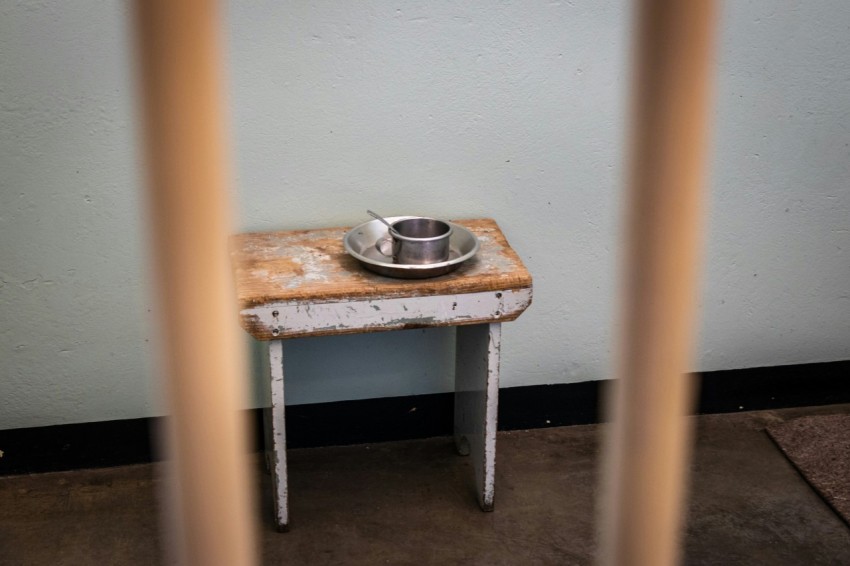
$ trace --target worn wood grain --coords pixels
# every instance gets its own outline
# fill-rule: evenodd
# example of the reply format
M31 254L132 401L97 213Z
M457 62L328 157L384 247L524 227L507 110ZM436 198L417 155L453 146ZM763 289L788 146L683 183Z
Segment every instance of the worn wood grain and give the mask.
M454 272L434 279L410 280L389 278L369 272L343 250L343 237L350 228L337 228L240 234L233 237L231 255L240 309L281 302L319 303L346 300L428 296L530 288L532 284L531 276L516 253L510 246L495 221L491 219L454 221L474 232L481 244L479 252Z

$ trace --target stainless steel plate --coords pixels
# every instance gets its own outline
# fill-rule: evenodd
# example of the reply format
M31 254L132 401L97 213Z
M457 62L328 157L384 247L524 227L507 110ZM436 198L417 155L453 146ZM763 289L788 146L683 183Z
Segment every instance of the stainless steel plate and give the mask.
M377 241L388 236L388 229L379 220L371 220L352 229L343 237L345 250L359 261L368 269L384 276L414 279L436 277L450 272L475 255L479 248L479 241L472 232L460 225L452 223L453 231L450 241L450 252L448 261L425 265L399 264L392 263L392 258L383 255L376 247ZM409 216L386 217L390 223L413 217Z

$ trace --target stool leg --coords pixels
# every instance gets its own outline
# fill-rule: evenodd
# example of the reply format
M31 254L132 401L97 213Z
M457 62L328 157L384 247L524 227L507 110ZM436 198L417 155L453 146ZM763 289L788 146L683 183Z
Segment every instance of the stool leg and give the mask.
M266 448L266 457L271 472L274 497L275 519L278 531L283 532L287 531L289 523L287 466L286 452L285 414L284 391L283 358L283 342L279 340L269 341L269 372L271 391L271 408L267 415L265 424L267 441Z
M476 490L481 508L485 511L493 511L494 496L496 440L499 382L501 323L492 323L457 327L456 349L455 440L459 453L473 457Z

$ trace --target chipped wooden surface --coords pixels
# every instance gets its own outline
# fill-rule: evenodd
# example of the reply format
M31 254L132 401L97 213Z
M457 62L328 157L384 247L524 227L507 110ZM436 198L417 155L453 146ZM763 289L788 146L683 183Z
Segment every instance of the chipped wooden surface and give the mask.
M482 244L476 256L450 274L430 279L409 280L389 278L370 272L344 251L342 240L349 228L243 234L235 237L232 253L243 328L259 340L369 332L428 327L503 322L515 319L529 306L532 296L530 275L493 220L483 219L457 222L472 231Z
M494 221L490 219L454 221L474 232L481 244L479 252L452 273L431 279L407 280L384 277L368 271L344 251L343 238L350 228L344 228L240 234L233 238L232 259L240 309L278 302L302 301L311 303L364 298L373 299L468 293L499 290L530 288L532 284L531 276Z

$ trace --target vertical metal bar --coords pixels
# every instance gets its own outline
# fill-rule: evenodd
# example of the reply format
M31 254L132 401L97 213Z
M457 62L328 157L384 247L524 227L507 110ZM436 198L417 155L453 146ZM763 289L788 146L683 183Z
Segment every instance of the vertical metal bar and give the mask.
M691 361L702 213L702 187L705 165L707 120L712 62L715 10L714 1L643 0L638 3L636 43L636 73L633 96L628 193L626 203L625 256L619 356L615 366L618 379L613 398L614 416L606 459L604 509L600 550L601 564L669 566L677 561L679 532L683 511L685 473L690 437L684 416L692 400L685 374Z
M165 369L165 388L169 404L169 450L173 461L178 530L183 536L179 556L185 562L202 566L254 564L254 516L249 497L244 414L247 385L243 379L244 361L239 335L227 253L230 216L226 187L228 177L222 121L221 76L218 9L215 2L204 0L139 0L134 4L145 133L151 227L160 310L161 344Z

